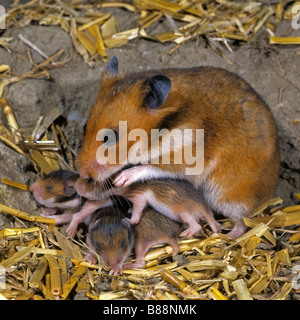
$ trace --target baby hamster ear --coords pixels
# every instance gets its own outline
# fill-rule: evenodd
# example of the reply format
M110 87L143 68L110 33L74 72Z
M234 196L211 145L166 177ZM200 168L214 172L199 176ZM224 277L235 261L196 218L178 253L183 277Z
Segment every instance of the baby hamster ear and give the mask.
M147 81L147 86L149 87L149 91L145 99L146 106L152 109L156 109L160 107L164 102L168 95L170 91L172 86L171 81L167 76L161 75L157 75L152 77Z
M106 67L106 73L107 73L111 76L117 76L119 74L118 67L118 61L116 56L114 54L110 59Z
M122 225L127 229L130 229L131 227L131 225L128 218L123 218L121 221Z
M75 192L76 194L76 188L75 190L74 183L72 182L68 183L67 182L64 188L64 191L67 196L70 196L74 194Z

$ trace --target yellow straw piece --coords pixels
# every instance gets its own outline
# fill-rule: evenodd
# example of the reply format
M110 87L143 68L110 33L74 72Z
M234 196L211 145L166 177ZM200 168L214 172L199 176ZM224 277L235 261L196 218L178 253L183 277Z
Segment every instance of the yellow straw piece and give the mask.
M0 66L0 73L2 73L10 70L10 67L7 65L3 65L5 64L1 65Z
M300 227L299 227L294 231L296 231L298 232L292 235L291 236L288 241L289 243L292 242L299 242L300 240Z
M48 262L46 258L44 257L43 256L40 260L38 265L31 277L29 281L29 286L32 288L38 288L41 281L45 274L46 270L48 266Z
M282 37L270 36L270 44L287 45L299 45L300 43L300 37Z
M282 211L286 213L299 212L300 212L300 205L296 205L292 206L286 207L281 210Z
M216 288L214 288L212 292L212 298L215 300L229 300Z
M45 255L45 257L48 261L50 270L50 275L51 291L54 296L60 295L61 293L61 278L60 269L58 264L55 258L51 255Z
M101 34L98 26L96 25L94 25L90 27L89 26L88 30L92 35L95 39L96 43L95 44L97 51L101 56L106 57L107 57L107 52L106 54L105 48Z
M28 221L37 222L43 223L54 224L56 223L55 219L39 216L31 215L27 213L21 211L2 204L0 202L0 209L1 211L6 213Z
M0 103L2 104L3 110L11 129L12 133L13 133L20 128L19 127L16 120L11 108L8 104L7 100L4 97L0 99Z
M110 13L107 13L102 16L83 25L78 28L78 31L82 31L91 27L91 26L98 25L99 25L99 23L103 22L109 18L111 17Z
M299 202L300 200L300 193L294 193L294 195Z
M61 298L65 300L66 299L73 288L79 280L80 276L85 273L86 269L86 267L84 266L79 266L78 268L70 278L69 282L63 285L63 293L61 296Z
M60 247L64 253L67 258L83 261L83 258L80 251L78 246L69 240L60 232L56 229L54 229L54 233L58 243Z
M32 244L27 247L26 247L22 250L18 252L17 252L9 258L0 262L0 265L5 268L8 268L14 265L21 260L28 256L31 252L31 251L34 247L34 245Z
M240 279L233 281L232 284L235 292L238 298L238 300L253 300L253 299L250 292L249 291L245 282L243 279Z
M20 189L27 191L30 191L30 187L24 184L17 182L4 178L2 178L1 181L3 183L14 187Z
M189 285L180 280L173 274L171 270L166 269L161 272L161 274L162 278L166 281L170 283L179 289L185 294L187 295L200 296L196 290L195 290Z

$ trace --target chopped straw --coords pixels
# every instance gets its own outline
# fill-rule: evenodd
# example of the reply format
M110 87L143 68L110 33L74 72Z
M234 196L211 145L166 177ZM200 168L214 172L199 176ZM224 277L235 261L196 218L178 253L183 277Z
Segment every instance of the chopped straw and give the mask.
M55 296L60 295L61 291L61 278L60 269L56 259L51 255L46 254L45 257L47 260L49 265L50 271L50 275L51 293Z
M84 294L91 300L126 299L177 300L187 299L222 300L252 299L263 300L280 300L294 298L299 292L293 281L293 267L300 262L299 242L300 238L300 192L294 194L298 205L284 206L280 198L271 199L250 216L244 219L248 231L236 240L229 239L225 234L235 223L229 219L218 220L222 224L223 234L212 234L205 224L202 236L179 240L179 253L173 258L173 248L169 245L152 247L145 257L146 267L141 269L124 269L122 275L112 276L99 264L91 265L83 260L87 253L86 246L67 238L62 230L54 226L56 220L17 210L5 204L0 204L1 213L10 215L11 227L0 230L0 266L4 267L6 272L5 288L0 290L0 299L35 300L73 299L78 294ZM92 68L97 58L107 62L109 49L122 46L135 39L143 38L158 42L169 42L174 44L170 54L192 39L203 40L228 63L233 63L226 55L234 50L233 41L250 42L256 39L259 32L265 28L269 31L271 45L299 45L299 37L276 37L276 23L282 19L290 20L294 17L291 4L281 1L271 1L239 2L227 0L205 1L189 1L137 0L132 3L110 2L91 4L80 1L42 0L21 4L17 0L7 13L7 26L23 27L33 22L43 25L57 25L69 33L75 49ZM63 66L70 59L60 50L50 57L23 35L18 39L28 46L28 60L32 65L32 69L21 75L14 74L10 65L0 64L0 103L7 122L0 125L0 141L27 158L40 177L57 168L74 168L74 152L70 147L62 127L56 123L61 114L56 107L50 113L38 119L33 131L20 128L14 113L14 106L9 104L4 95L7 86L28 78L50 78L49 70ZM136 25L125 30L111 13L102 12L102 8L120 8L138 16ZM29 192L27 185L1 177L7 188L16 188ZM10 44L13 39L1 37L0 45L7 50L14 50ZM31 50L37 51L44 60L36 65L32 59ZM165 32L156 32L155 27L159 22L165 23ZM129 263L134 261L134 254L127 259ZM292 124L297 125L299 119L294 119Z
M286 3L261 1L239 3L229 0L221 1L217 0L197 2L188 1L138 0L132 1L132 4L119 2L102 2L98 4L81 3L81 1L74 1L67 4L58 0L39 0L20 5L16 4L7 12L7 23L9 27L14 25L25 26L35 21L41 25L57 25L70 34L75 48L89 66L93 67L95 60L100 57L105 63L108 57L106 49L122 46L135 38L143 38L159 42L171 42L175 45L171 52L172 53L187 41L201 37L208 42L209 46L229 63L233 63L226 57L225 50L232 51L230 44L232 41L251 42L256 38L259 31L264 27L272 32L276 31L276 25L269 19L274 16L277 22L282 19L291 20L294 16L292 9L296 2L292 6ZM119 8L127 10L129 14L133 12L139 15L135 28L121 31L117 21L111 13L102 12L102 8ZM299 44L299 40L295 38L276 38L273 33L269 40L271 44ZM47 60L47 55L39 48L23 36L19 35L20 39ZM168 30L163 33L155 33L155 23L159 20L164 22ZM7 48L11 39L5 37L0 44ZM1 72L10 74L9 66L4 65ZM58 62L48 61L52 66L56 66ZM45 76L47 73L40 73L35 76ZM5 85L9 79L4 79ZM217 42L223 43L218 47Z

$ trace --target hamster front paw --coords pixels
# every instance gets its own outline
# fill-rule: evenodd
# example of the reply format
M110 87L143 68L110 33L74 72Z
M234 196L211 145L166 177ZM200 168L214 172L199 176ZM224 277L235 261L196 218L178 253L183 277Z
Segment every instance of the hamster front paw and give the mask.
M39 215L46 217L48 217L55 214L57 211L57 210L53 208L49 208L43 207L41 209L41 214Z
M122 274L122 266L118 265L113 265L115 266L110 266L110 269L109 274L112 275L118 275L118 273Z
M74 238L77 231L78 224L77 222L73 222L73 219L66 230L68 237Z
M138 260L134 262L130 263L126 263L124 266L124 269L141 269L145 267L145 261L143 258L142 260Z
M97 260L96 256L92 253L90 253L84 258L84 262L85 261L92 265L95 264L97 264Z
M124 187L129 185L135 182L144 178L146 169L146 166L142 165L138 166L123 170L115 179L113 183L114 183L115 186L120 187Z

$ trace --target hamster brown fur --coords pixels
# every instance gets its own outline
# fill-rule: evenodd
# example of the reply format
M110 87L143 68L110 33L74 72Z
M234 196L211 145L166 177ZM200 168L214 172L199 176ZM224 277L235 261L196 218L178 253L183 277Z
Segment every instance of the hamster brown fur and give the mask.
M172 255L175 256L179 252L179 248L178 244L177 239L180 233L183 229L183 225L178 222L168 218L150 207L146 207L143 211L141 218L138 224L133 226L134 230L135 240L135 262L131 263L125 264L124 268L141 268L145 266L145 262L144 258L147 252L152 246L160 244L169 244L173 249Z
M199 224L199 220L203 220L207 222L211 228L213 232L221 232L220 224L214 218L211 209L202 196L200 191L196 189L188 181L179 181L163 179L164 180L154 180L156 179L143 182L135 182L126 187L114 188L110 189L108 193L121 195L132 202L133 206L132 215L130 221L131 224L138 224L141 217L142 212L147 205L150 206L162 214L173 220L188 224L188 228L181 233L180 236L190 237L199 232L202 228ZM97 188L93 182L86 182L82 179L78 179L75 186L76 190L83 196L89 199L101 199L106 194L101 187Z
M68 209L74 210L75 213L82 203L82 198L78 195L76 190L74 187L76 181L79 177L79 174L71 171L65 170L55 170L44 176L40 179L31 184L30 189L35 199L38 203L44 207L42 211L44 215L54 214L60 211Z
M193 187L190 183L182 181L162 180L156 180L154 179L143 182L135 182L128 186L123 188L122 195L133 203L132 217L129 221L133 224L139 223L144 208L148 205L155 209L155 210L173 220L188 224L188 228L181 233L180 236L190 237L197 233L202 229L199 223L200 219L207 222L214 233L221 232L221 228L218 222L214 219L213 214L209 206L203 198L200 192Z
M114 182L118 186L126 186L138 180L147 180L157 178L187 179L202 192L205 199L212 209L236 221L235 227L228 235L234 239L244 233L246 228L242 218L252 213L272 196L278 181L279 171L279 152L277 132L273 117L268 107L261 97L240 77L223 69L211 67L198 67L187 69L173 69L151 70L146 72L127 74L118 72L118 63L116 57L112 57L102 77L100 92L88 119L83 146L76 162L81 176L85 178L91 177L100 182L116 173L122 171ZM204 129L204 169L200 175L185 175L186 169L193 166L183 160L182 164L174 164L175 151L171 150L170 164L163 164L161 160L164 152L163 148L158 159L151 158L148 163L124 170L129 163L118 157L122 154L118 140L115 145L117 164L105 163L105 159L100 159L97 149L107 142L96 134L103 128L118 131L120 121L126 121L128 133L134 129L143 129L151 138L151 129ZM127 151L137 142L127 141ZM194 151L197 145L194 137L191 143ZM159 164L153 164L154 160L159 160ZM159 142L154 148L159 148Z
M55 170L36 181L29 187L36 201L43 206L41 215L53 218L56 222L56 224L65 224L70 223L67 229L68 236L74 237L79 223L97 209L111 204L111 200L108 198L102 200L92 201L86 201L86 199L78 194L74 186L79 178L79 174L75 172L67 170Z
M169 243L173 248L173 255L177 254L179 250L177 241L177 237L182 229L182 225L160 214L150 207L145 208L139 224L131 226L125 217L126 213L121 211L121 209L111 206L99 210L93 214L90 223L87 238L87 243L90 248L95 251L107 266L110 267L110 273L115 274L122 273L122 268L141 268L145 265L144 256L151 247L158 244ZM131 253L134 245L136 256L135 262L124 264L124 263ZM85 259L92 264L97 262L95 255L91 251Z
M115 274L122 273L122 268L125 261L131 253L134 244L133 231L131 226L127 220L125 214L121 212L121 209L112 206L100 209L93 214L89 225L89 229L87 237L87 244L92 250L85 259L90 263L97 263L96 257L92 251L95 251L102 260L110 269L110 274Z

